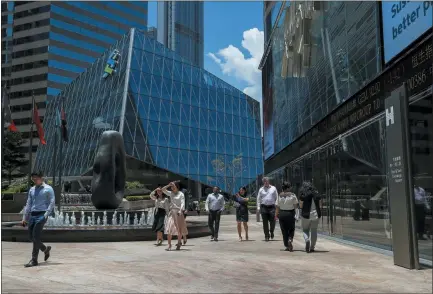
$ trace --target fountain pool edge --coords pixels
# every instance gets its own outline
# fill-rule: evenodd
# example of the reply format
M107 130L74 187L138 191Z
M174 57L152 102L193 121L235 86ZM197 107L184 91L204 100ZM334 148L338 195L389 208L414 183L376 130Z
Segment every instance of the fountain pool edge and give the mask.
M128 226L120 228L100 227L93 226L85 227L75 226L77 227L46 227L43 232L42 239L44 243L48 243L63 242L67 243L72 242L117 242L140 241L154 241L156 237L150 226L148 227L140 227ZM2 241L11 242L29 242L29 237L27 228L19 227L18 226L10 227L2 225ZM189 231L188 238L193 238L210 236L208 226L206 222L191 221L187 221L188 233Z

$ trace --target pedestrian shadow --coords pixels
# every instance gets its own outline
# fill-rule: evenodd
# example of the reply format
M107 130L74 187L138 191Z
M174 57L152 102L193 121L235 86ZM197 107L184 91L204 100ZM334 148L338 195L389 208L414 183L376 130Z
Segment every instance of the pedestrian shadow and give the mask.
M326 250L316 250L315 248L314 252L310 252L310 254L321 253L327 253L331 251Z
M188 251L192 251L190 249L182 248L178 250L172 248L171 250L165 249L165 251L170 252L177 252Z
M256 240L249 239L247 240L243 240L240 242L255 242Z
M44 266L59 265L63 265L63 263L53 262L46 262L42 263L39 263L39 266Z
M305 250L299 249L293 249L292 252L305 252ZM280 249L281 252L285 252L285 249ZM286 251L289 252L290 254L290 251Z

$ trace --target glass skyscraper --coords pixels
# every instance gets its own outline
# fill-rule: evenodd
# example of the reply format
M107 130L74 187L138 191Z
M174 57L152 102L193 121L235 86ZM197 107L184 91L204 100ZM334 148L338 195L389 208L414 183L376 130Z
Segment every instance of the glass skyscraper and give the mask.
M6 78L11 104L12 118L25 139L30 137L30 121L31 98L33 94L43 120L45 113L45 102L54 98L62 89L90 66L111 45L119 39L132 27L147 29L147 1L57 1L53 2L39 1L14 1L2 6L2 14L8 7L13 9L8 14L8 24L7 33L11 47L8 54L10 58L2 58L6 63L2 65L2 71L10 73L10 78ZM39 140L34 133L33 150L36 151ZM27 154L29 141L24 144L24 150Z
M70 84L48 105L45 127L48 144L39 148L35 166L52 175L56 130L56 110L62 101L67 114L70 141L63 144L62 172L64 176L91 175L92 167L100 136L104 130L118 130L123 136L128 158L128 178L143 181L150 185L156 185L158 180L163 183L176 179L182 180L187 179L210 186L219 186L224 191L233 193L242 186L254 182L263 171L259 102L255 100L165 47L141 30L133 29L94 62L92 66ZM115 51L121 56L114 72L104 75L108 57Z
M399 244L413 244L418 237L418 255L413 245L413 252L397 253L393 257L432 260L432 228L431 205L433 196L433 159L432 63L432 30L427 18L413 23L411 32L392 43L392 27L406 15L395 17L389 12L399 1L270 1L264 3L265 49L261 63L263 87L264 147L264 173L279 188L283 181L291 181L295 193L299 194L299 189L304 181L312 182L323 199L323 207L319 230L324 234L394 251ZM386 105L403 85L405 93L397 95L400 103L409 107L407 115ZM397 136L393 136L391 126L398 117L403 126ZM403 187L394 188L401 170L408 170L405 179L399 178ZM413 222L413 229L403 229L398 220L404 219L403 224ZM415 40L403 49L401 41ZM406 190L400 196L390 191ZM398 58L388 60L386 52ZM395 144L400 138L405 147ZM400 155L406 158L400 161Z
M162 1L158 2L157 31L158 41L199 67L203 67L204 61L204 1Z

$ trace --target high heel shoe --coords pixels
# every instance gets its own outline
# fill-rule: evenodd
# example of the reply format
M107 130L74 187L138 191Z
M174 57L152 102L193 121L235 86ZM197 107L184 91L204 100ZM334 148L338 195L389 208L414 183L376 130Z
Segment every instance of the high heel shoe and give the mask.
M186 245L187 241L185 238L183 241L183 245Z
M172 245L170 244L166 250L167 251L171 251L172 249Z
M180 242L176 244L176 250L180 250L181 246L181 243Z
M240 237L239 235L239 242L241 242L243 240L241 235Z
M164 240L158 240L157 245L157 246L161 246L163 241Z

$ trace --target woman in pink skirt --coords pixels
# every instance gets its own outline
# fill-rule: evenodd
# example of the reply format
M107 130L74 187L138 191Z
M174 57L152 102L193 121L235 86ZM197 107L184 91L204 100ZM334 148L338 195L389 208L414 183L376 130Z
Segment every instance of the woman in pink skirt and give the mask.
M184 217L185 203L185 196L180 190L179 182L173 182L168 185L162 188L163 193L170 197L171 201L170 200L171 205L170 210L165 228L165 233L167 234L168 246L167 250L171 250L172 245L171 242L173 234L178 236L178 242L176 246L176 250L180 250L182 237L183 235L187 235L188 233ZM168 190L169 187L171 191Z

